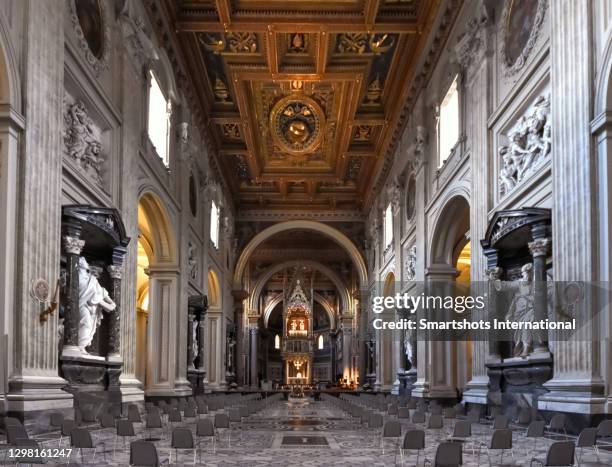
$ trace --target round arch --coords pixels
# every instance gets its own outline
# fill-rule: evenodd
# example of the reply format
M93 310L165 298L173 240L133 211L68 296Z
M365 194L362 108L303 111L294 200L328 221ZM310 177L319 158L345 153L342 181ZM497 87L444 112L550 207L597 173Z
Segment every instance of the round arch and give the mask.
M330 320L330 329L334 329L336 322L333 308L331 306L327 300L318 293L314 293L313 297L315 301L319 303L323 307L327 314ZM282 294L280 294L269 302L266 306L264 310L263 317L263 323L265 328L269 327L268 326L268 321L272 313L275 308L283 299Z
M390 271L385 275L383 294L386 298L386 296L394 295L395 293L395 275L393 271Z
M260 278L258 279L250 299L250 309L256 309L261 293L265 285L272 276L283 269L290 268L299 265L310 267L324 274L331 280L338 290L344 310L349 310L351 303L347 287L337 273L327 266L319 262L311 260L292 260L274 265L268 268Z
M338 230L325 224L319 222L304 220L294 220L277 223L263 230L253 237L245 247L241 253L236 265L233 281L233 286L236 291L242 289L242 277L248 261L251 256L257 247L270 238L279 233L294 230L308 230L325 235L333 240L347 251L357 269L359 276L361 287L365 287L368 283L367 278L367 268L359 250L351 240L344 234Z
M453 265L461 248L457 252L458 242L465 238L465 233L470 230L470 207L468 199L463 193L454 193L443 206L435 220L432 239L430 258L430 264Z
M151 264L166 263L178 263L178 258L176 246L175 234L164 204L158 196L151 192L145 192L140 198L138 205L138 225L141 236L145 239L144 246L146 244Z
M19 75L19 68L15 52L10 39L10 34L7 27L7 22L2 12L0 12L0 103L8 104L18 112L21 112L21 81Z
M209 307L213 308L217 308L221 306L221 290L220 285L217 274L213 269L209 269L208 274L208 295L207 293Z

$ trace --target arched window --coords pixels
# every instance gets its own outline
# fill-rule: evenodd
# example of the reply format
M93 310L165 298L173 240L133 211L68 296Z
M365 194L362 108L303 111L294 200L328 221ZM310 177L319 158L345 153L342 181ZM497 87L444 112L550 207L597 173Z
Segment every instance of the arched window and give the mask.
M459 106L458 83L458 77L455 77L445 95L439 107L438 134L438 166L441 167L451 154L459 138Z
M162 160L167 168L169 165L169 151L168 153L171 102L166 97L158 80L154 72L149 70L150 78L148 102L148 125L147 127L149 139L153 145L157 154Z
M220 212L218 207L214 200L211 202L210 225L210 238L215 248L219 248L219 232Z
M275 345L274 343L275 349L280 349L280 336L277 334L275 337Z
M324 339L322 333L318 338L318 348L319 350L323 350L324 348Z
M386 209L384 213L384 232L383 230L384 237L384 241L385 249L390 245L393 239L393 221L392 208L390 203Z

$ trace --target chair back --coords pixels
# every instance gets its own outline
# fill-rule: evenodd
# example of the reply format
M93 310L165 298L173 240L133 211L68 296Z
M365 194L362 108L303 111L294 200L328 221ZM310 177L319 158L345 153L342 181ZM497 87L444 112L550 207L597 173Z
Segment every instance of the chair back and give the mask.
M416 399L410 399L407 405L408 408L412 410L416 409L417 407L417 403Z
M114 428L115 426L115 419L112 414L107 412L107 413L102 414L100 418L100 426L103 428Z
M247 406L243 406L239 407L240 416L244 418L248 417L249 415L249 411Z
M50 426L56 428L60 428L64 419L64 418L63 414L59 413L53 413L51 414L50 415Z
M397 415L398 411L398 406L395 404L389 404L387 410L387 414L390 415Z
M179 409L175 408L172 408L168 413L168 420L171 422L181 422L182 418Z
M437 405L431 405L430 410L431 414L434 415L441 415L443 411L442 407L436 404Z
M399 407L398 409L398 413L397 415L399 419L409 419L410 417L410 409L407 407Z
M82 422L91 423L96 422L96 415L94 410L93 407L89 406L85 406L80 410L81 416L81 420Z
M412 417L412 422L415 423L425 423L426 415L425 417L425 412L421 411L417 409L413 414Z
M526 437L538 438L544 436L545 428L545 422L542 420L535 420L537 421L532 421L529 425L527 429Z
M214 420L214 427L217 428L229 428L230 426L229 416L224 413L220 413L215 415Z
M438 414L432 414L429 418L427 426L428 429L439 429L443 428L443 419L442 415Z
M402 445L402 449L425 449L425 431L417 429L411 429L406 432L403 439Z
M184 407L184 412L183 414L185 418L193 418L197 416L196 411L193 406L188 405Z
M159 413L157 412L152 412L147 415L146 422L146 428L161 428L163 427L161 417Z
M197 413L200 414L208 414L208 407L206 403L204 402L198 402L197 409Z
M156 447L152 442L140 440L141 441L135 441L130 444L130 466L149 467L155 467L159 466L159 460Z
M94 446L90 431L85 428L74 428L71 432L70 436L71 440L71 446L75 448L93 448Z
M435 456L434 465L436 467L457 467L462 465L462 443L452 442L442 442L437 447Z
M480 410L476 408L477 409L470 409L470 410L467 415L467 420L473 423L478 423L480 420Z
M141 418L139 410L137 406L131 403L128 407L128 419L130 422L137 423L141 423Z
M462 420L456 422L453 431L453 438L467 438L471 437L471 422Z
M519 412L517 422L522 425L528 425L531 421L531 410L528 408L521 408Z
M125 420L121 419L117 420L116 427L116 432L117 436L129 436L127 437L135 436L135 433L133 423L129 420Z
M598 436L601 437L608 437L612 436L612 420L603 420L598 426Z
M574 454L575 446L573 441L556 441L551 444L548 449L545 462L545 466L567 466L574 465Z
M176 427L172 432L171 447L177 449L194 449L194 442L192 433L189 428L181 427Z
M382 415L378 414L371 414L368 423L369 428L382 428L384 420L383 419Z
M594 427L584 428L580 433L576 441L576 447L591 447L595 446L597 440L597 436L598 428Z
M550 423L550 429L553 430L561 430L565 429L565 423L566 419L565 414L559 414L556 414L551 418Z
M214 428L213 423L210 419L201 419L197 421L196 428L196 436L215 436Z
M241 417L240 410L236 408L234 409L230 409L229 412L229 418L230 422L241 422Z
M393 421L388 421L384 424L383 429L382 436L385 437L397 438L401 437L401 423L395 420L391 420Z
M499 414L495 416L493 424L493 429L495 430L500 429L504 429L508 428L509 424L508 416L507 416L503 414Z
M21 441L29 439L29 436L24 426L20 423L21 424L10 424L5 426L7 439L7 444L12 445L17 445Z
M74 420L69 419L65 419L62 423L61 428L61 432L62 436L69 436L76 425Z
M512 430L506 428L504 429L495 429L492 435L489 447L491 449L512 449Z
M448 407L444 409L443 414L445 419L455 419L456 417L456 411L454 407Z

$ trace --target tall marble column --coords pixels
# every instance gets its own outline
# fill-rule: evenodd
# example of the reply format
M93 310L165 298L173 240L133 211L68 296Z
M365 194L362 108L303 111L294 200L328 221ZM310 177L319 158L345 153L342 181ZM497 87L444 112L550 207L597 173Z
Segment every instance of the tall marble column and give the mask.
M39 321L40 303L31 297L31 281L44 279L53 291L60 275L62 166L62 103L64 96L64 41L59 39L64 37L65 3L60 0L50 0L46 2L27 2L27 14L20 23L22 41L20 67L23 113L26 118L24 135L19 160L18 217L14 278L15 301L12 313L12 345L10 349L9 392L6 397L7 410L36 418L35 412L51 408L58 410L72 406L72 396L61 389L67 382L58 376L58 313L53 314L43 325Z
M258 388L258 376L257 372L258 362L258 327L254 326L249 328L250 340L250 384L251 388L256 389Z
M534 315L535 321L545 320L548 316L547 297L548 292L546 278L546 260L550 246L550 239L546 238L538 238L528 244L533 260L534 305ZM547 331L539 330L541 331L534 331L534 354L549 354L547 343Z
M123 267L122 263L118 260L106 268L111 279L111 286L109 292L110 297L116 304L116 308L108 314L109 324L109 343L107 360L121 361L121 337L120 333L121 327L121 297L122 289ZM124 251L121 255L121 262L123 257Z
M67 356L80 356L81 352L78 347L78 334L80 317L79 308L79 258L86 241L80 239L80 226L73 225L68 235L63 236L63 246L66 259L66 302L64 306L64 325L63 335L64 341L62 351L62 355Z
M550 5L551 39L551 110L553 161L552 167L553 203L552 247L555 281L589 281L596 277L598 254L594 217L598 212L593 208L597 187L595 182L596 159L591 156L592 139L589 129L592 110L593 57L592 26L594 1L586 0L554 0ZM574 339L554 342L554 377L544 385L550 391L539 399L538 408L545 410L558 410L592 415L604 412L603 382L600 365L600 352L597 321L593 320L580 331L580 335Z

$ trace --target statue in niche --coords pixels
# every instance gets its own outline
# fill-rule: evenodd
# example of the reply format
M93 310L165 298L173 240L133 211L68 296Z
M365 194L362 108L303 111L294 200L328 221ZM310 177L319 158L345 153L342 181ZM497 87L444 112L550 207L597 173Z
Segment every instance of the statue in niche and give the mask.
M405 369L408 370L414 367L414 360L413 362L414 357L412 339L414 331L407 328L404 333L404 350L409 367Z
M198 267L196 255L196 250L195 252L196 247L194 243L190 242L188 244L188 261L190 276L191 280L196 280L198 273Z
M194 319L191 323L192 341L193 350L192 353L193 357L191 362L195 367L195 362L198 357L199 352L198 333L198 321Z
M416 273L416 264L417 258L416 245L414 245L408 250L404 265L405 279L411 281L415 279Z
M526 263L521 269L521 277L514 286L515 290L510 306L506 315L506 319L515 322L532 322L535 316L534 308L533 285L533 267L532 263ZM517 329L514 334L514 357L526 358L533 349L533 334L531 330L527 329Z
M501 165L499 174L500 192L502 196L509 193L545 159L550 155L551 145L550 100L545 96L539 96L528 114L521 116L507 135L510 144L500 147L499 152Z
M90 345L103 317L103 312L108 312L112 311L116 308L116 304L110 297L107 290L101 286L97 279L91 270L89 265L85 258L79 257L79 307L80 317L78 335L78 346L82 353L87 354L86 348Z

